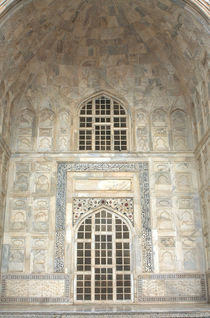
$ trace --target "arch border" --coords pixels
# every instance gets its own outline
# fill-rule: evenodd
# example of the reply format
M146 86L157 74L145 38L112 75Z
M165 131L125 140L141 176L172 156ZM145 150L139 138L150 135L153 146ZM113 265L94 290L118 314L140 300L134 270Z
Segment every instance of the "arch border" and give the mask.
M206 22L209 23L209 11L208 4L207 0L180 0L180 4L179 5L184 7L188 6L192 8L195 12L205 19ZM12 9L18 7L18 5L22 6L30 2L32 0L2 0L0 3L0 19L4 17L5 15L9 14ZM174 0L173 0L174 2L176 1Z
M87 96L80 102L78 103L76 108L77 114L77 116L83 106L87 103L92 99L96 99L103 95L108 98L114 100L123 106L124 109L125 107L126 115L130 114L130 111L129 111L131 107L130 107L131 105L126 101L124 97L118 97L114 94L113 93L106 90L100 89L102 90L95 91L94 93Z
M80 172L85 171L111 171L116 172L120 171L129 172L135 172L139 174L140 191L141 213L141 231L143 266L143 273L153 273L153 253L152 234L151 227L150 204L149 181L149 166L148 162L128 163L88 163L66 162L58 162L57 173L56 207L55 226L55 247L54 270L57 273L64 273L65 255L65 243L66 223L65 219L66 209L66 198L67 176L68 171Z
M80 223L81 219L82 219L91 212L92 212L102 207L106 209L106 208L111 210L114 211L115 211L118 216L125 217L127 221L128 220L132 227L133 229L134 227L134 219L133 198L126 198L110 197L106 198L102 197L99 197L95 198L85 198L81 199L84 200L88 201L90 200L99 201L104 201L104 203L101 202L94 207L90 210L87 211L89 212L85 212L82 214L80 214L78 218L74 218L74 204L75 200L79 200L77 198L73 198L73 228L76 228L77 224ZM116 202L114 203L118 203L115 201L122 201L119 203L123 204L123 200L127 201L126 204L129 200L130 204L132 201L132 207L129 207L129 212L132 213L132 218L129 219L128 215L125 213L120 212L116 212L117 211L108 203L107 205L107 201L110 201L110 200Z

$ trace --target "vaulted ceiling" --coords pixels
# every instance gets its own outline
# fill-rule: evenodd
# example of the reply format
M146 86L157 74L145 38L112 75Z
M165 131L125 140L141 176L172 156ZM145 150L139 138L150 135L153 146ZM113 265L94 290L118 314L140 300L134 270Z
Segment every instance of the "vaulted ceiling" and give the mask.
M118 66L125 71L121 73L127 83L130 74L126 67L131 64L138 78L138 70L146 65L152 65L151 72L160 87L168 87L170 94L175 95L173 88L178 87L181 95L185 96L185 102L191 106L193 102L197 107L208 102L208 77L209 37L208 10L204 6L199 8L194 5L194 1L174 0L51 0L16 1L14 6L1 14L0 25L0 90L1 102L4 107L12 106L13 111L19 107L21 99L32 85L41 86L46 81L42 69L48 69L48 78L64 87L69 86L69 93L72 87L79 87L79 81L83 90L81 81L76 73L70 78L71 70L76 67L93 72L100 71L100 77L106 81L104 73ZM62 85L60 68L62 71L62 78L67 72L68 84L65 79ZM113 77L113 83L108 85L116 86ZM145 84L141 77L141 85ZM6 4L4 0L1 8Z

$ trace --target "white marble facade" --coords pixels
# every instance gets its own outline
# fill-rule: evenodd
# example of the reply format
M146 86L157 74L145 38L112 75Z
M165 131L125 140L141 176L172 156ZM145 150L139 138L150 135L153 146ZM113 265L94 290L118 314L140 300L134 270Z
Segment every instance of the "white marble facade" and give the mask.
M201 213L198 192L198 184L195 159L191 152L179 153L164 152L144 155L139 153L134 156L128 153L122 155L114 154L83 154L78 162L77 154L61 156L57 154L19 154L10 160L8 184L8 191L4 230L2 270L5 288L4 295L7 299L18 299L20 295L28 301L32 298L40 302L42 297L60 302L75 302L75 257L75 238L77 226L81 219L103 206L111 211L117 213L131 224L132 232L132 249L131 254L133 285L133 302L163 302L174 298L178 301L205 301L205 263ZM137 165L142 162L148 164L150 212L151 242L144 242L142 225L144 221L142 214L141 187L141 181L138 170L131 169L129 165ZM58 176L58 167L63 162L75 164L75 168L67 169L67 181L63 184L66 195L66 203L64 212L63 231L56 230L58 202L56 196L59 187ZM148 271L144 265L144 244L152 245L152 269ZM56 249L59 244L63 245L59 253L64 253L64 267L56 267ZM40 284L49 284L48 292L41 297L39 293ZM122 171L114 167L118 165L125 165ZM60 241L57 235L64 235L64 239ZM122 209L122 204L128 208ZM173 288L176 281L177 287Z
M89 216L95 223L95 214L103 210L110 214L113 222L121 222L129 234L129 242L130 281L129 298L116 301L116 293L110 302L131 304L183 302L184 303L208 302L207 280L210 286L210 201L209 191L210 165L208 67L208 43L206 19L183 1L162 0L125 2L121 0L115 6L111 0L104 2L101 8L93 1L85 4L79 1L49 1L32 1L11 12L7 19L1 14L0 36L1 54L0 71L3 75L0 84L0 215L1 276L0 303L38 303L77 304L77 235L79 227ZM84 104L103 96L111 100L112 108L116 101L125 110L127 147L124 151L80 151L80 111ZM112 144L116 129L112 115ZM98 122L94 122L92 142L96 140L95 127ZM97 303L93 295L86 302ZM115 278L113 288L117 289L117 282ZM115 236L114 243L120 243ZM109 126L108 120L103 126Z

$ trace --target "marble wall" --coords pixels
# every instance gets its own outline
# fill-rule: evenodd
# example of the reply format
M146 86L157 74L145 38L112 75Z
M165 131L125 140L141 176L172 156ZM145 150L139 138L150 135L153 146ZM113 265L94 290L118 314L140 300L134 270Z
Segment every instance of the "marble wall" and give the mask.
M210 272L209 165L209 139L210 111L208 81L208 39L204 20L187 9L182 1L141 1L141 5L130 2L119 1L119 6L107 6L108 0L100 8L90 3L61 0L57 2L50 1L32 1L13 13L2 23L0 33L0 45L1 49L0 70L3 77L0 82L0 175L0 245L2 243L2 277L1 302L73 302L74 295L73 280L74 274L66 252L71 250L72 229L64 207L66 195L73 192L77 194L76 199L81 199L78 193L83 193L83 200L91 197L84 193L84 187L102 187L104 191L98 194L98 198L109 197L118 205L116 197L122 192L121 200L134 200L133 217L130 210L125 212L125 217L131 216L136 233L134 302L206 301L205 258ZM119 99L128 112L129 118L128 153L98 153L78 152L79 109L82 103L92 97L103 94ZM75 174L79 168L84 174L82 181L70 186L59 178L58 165L66 161L65 167L75 164ZM104 186L103 180L88 183L92 173L106 173L110 167L116 178L107 179ZM68 202L69 214L75 217L76 213ZM130 171L135 175L127 181L126 176ZM62 202L58 200L58 191L62 191ZM92 197L96 196L96 191L92 190ZM141 169L132 167L142 164ZM203 243L203 232L205 240L205 251ZM142 175L137 181L136 175ZM57 213L60 206L62 213Z
M144 69L139 68L140 74L144 75L144 89L141 82L139 90L133 66L129 65L126 70L130 74L127 82L119 81L116 90L99 90L98 81L102 87L112 82L112 72L106 74L105 81L98 72L89 71L95 80L89 85L89 77L84 77L83 69L79 67L59 68L57 81L51 79L52 66L44 67L20 101L21 105L17 116L12 116L11 143L12 156L10 158L3 245L2 276L3 287L1 296L2 302L40 302L42 298L38 297L40 286L46 282L49 286L49 293L42 297L48 302L74 302L74 273L69 260L65 253L73 249L68 241L74 232L65 219L66 209L59 215L56 208L59 204L56 196L61 186L58 180L58 163L62 161L78 163L84 162L99 162L99 166L106 168L103 162L116 162L126 165L133 162L137 164L145 161L148 165L148 199L134 201L134 215L138 220L149 197L151 203L149 221L146 217L138 223L134 217L134 227L140 234L135 238L140 254L136 249L133 257L138 257L135 264L134 285L135 302L166 302L173 299L177 301L206 301L206 285L203 276L205 265L196 163L192 150L195 144L190 112L178 87L174 88L177 95L170 94L167 89L163 95L158 85L151 86L154 69L151 65L144 65ZM78 142L79 108L84 99L80 86L81 84L88 97L103 94L112 97L117 97L117 90L121 92L119 98L129 114L129 132L128 136L129 152L121 153L78 153ZM83 180L72 185L71 191L84 193L85 188L92 189L91 195L100 197L107 196L113 199L119 195L119 190L123 187L124 199L128 199L128 190L133 187L132 182L126 179L126 168L124 177L116 172L115 179L106 180L104 189L104 181L95 181L88 185L91 174L85 167ZM74 85L78 85L78 89L72 88L70 95L64 88L67 81L72 81L74 76L81 77ZM131 88L126 91L126 85L130 85L135 81L136 89L131 95ZM139 180L134 188L139 189L139 193L145 193ZM96 194L95 187L103 187L103 193ZM124 72L120 67L115 67L118 76ZM151 276L141 276L146 272L156 275L153 280ZM176 280L177 290L175 292L172 287ZM158 297L156 293L157 287L160 292L162 297ZM64 291L60 294L56 292L60 287ZM71 209L67 214L75 214ZM29 292L33 285L33 294ZM64 187L63 194L68 190ZM151 250L153 256L148 256ZM76 256L70 253L72 259ZM96 165L92 170L97 171ZM146 240L150 235L151 241ZM16 291L17 281L19 287ZM190 295L190 290L195 291Z
M57 218L56 195L59 191L57 163L62 161L71 162L118 162L124 164L131 162L148 162L149 174L150 215L151 223L149 228L145 225L151 233L152 243L145 247L144 251L153 249L153 264L144 258L143 248L144 237L140 235L137 246L142 253L136 264L135 283L135 301L167 302L167 295L179 301L206 301L206 289L205 280L202 275L205 271L205 264L202 234L202 224L199 199L199 187L197 177L197 168L193 152L195 144L191 115L185 100L177 86L173 82L173 93L165 87L163 92L157 81L151 86L155 67L147 64L138 68L139 76L144 77L144 83L137 80L132 64L125 68L129 76L126 82L120 80L125 71L122 67L114 67L116 89L110 88L113 84L113 68L102 77L100 71L89 70L87 75L82 67L60 66L55 79L51 77L54 71L52 65L43 68L20 100L20 108L17 116L12 116L11 127L11 145L12 155L10 159L3 246L2 277L3 284L2 301L14 302L18 301L39 302L38 291L34 291L34 297L29 293L30 286L36 286L33 281L45 279L55 294L46 296L46 302L74 302L74 291L73 287L74 276L71 265L67 259L59 266L62 253L70 249L66 244L66 223L59 223L60 230L56 231L56 220L62 221L66 211ZM78 153L78 142L79 108L85 97L96 96L102 94L116 98L120 91L119 98L129 114L129 152L121 153ZM116 182L120 177L116 174L115 181L109 181L103 193L109 192L113 184L124 187L124 196L131 184L123 177L124 182ZM22 300L10 292L19 280L23 280ZM145 268L144 261L149 264L153 274L160 275L153 279L142 277ZM87 172L84 178L84 183L75 184L76 190L82 191L91 175ZM154 295L158 283L162 288L162 299ZM56 272L68 275L62 277L60 282L58 277L48 278ZM139 212L145 204L139 201L134 204ZM63 294L56 295L59 284L63 284ZM177 292L169 291L176 280ZM191 288L195 293L187 298L187 293ZM134 221L136 229L141 232L141 226ZM118 195L119 190L115 189L112 198ZM66 88L68 82L73 82L74 86ZM135 91L130 89L135 82ZM70 297L65 296L68 288ZM160 77L160 81L164 82L164 77ZM94 79L90 84L90 76ZM183 284L187 288L180 289ZM172 278L171 274L179 275ZM92 183L90 188L97 185Z
M185 103L182 97L174 98L170 96L167 101L163 96L155 102L150 95L146 101L137 101L130 100L130 106L122 97L122 104L127 108L130 115L128 124L129 130L128 142L130 151L145 152L154 151L158 152L181 151L192 151L194 143L190 118L190 114L186 109ZM35 96L31 97L31 102L34 106L33 108L28 105L24 105L24 99L22 102L23 106L16 117L14 117L12 125L13 127L12 150L15 152L60 152L77 151L78 147L79 107L74 107L75 101L68 105L63 102L63 106L59 105L59 96L49 97L42 102L43 106L38 105L35 108ZM135 99L141 95L140 92L131 97ZM102 91L101 93L110 96L110 94ZM58 102L53 102L55 97ZM168 102L168 106L163 105ZM53 85L53 90L56 89Z
M48 275L56 272L55 259L63 251L71 251L69 239L74 232L68 215L78 213L77 209L73 211L70 197L74 192L78 200L85 197L104 197L111 198L120 196L125 199L134 196L134 227L139 235L138 250L134 254L141 255L135 262L135 278L136 282L143 279L143 287L135 291L139 296L135 301L147 300L153 302L158 301L163 302L168 300L166 296L177 297L177 301L205 301L205 279L201 276L205 271L205 265L202 234L202 226L199 202L195 160L191 154L185 152L185 156L175 155L167 155L167 158L159 155L135 158L128 155L126 161L118 155L108 156L105 163L98 158L98 164L91 154L87 155L83 163L72 156L68 157L68 161L75 162L75 166L70 166L72 171L85 171L74 184L66 185L67 199L71 207L67 206L63 216L58 214L56 202L57 164L62 159L55 155L27 155L27 159L21 154L10 160L7 207L4 229L2 278L5 283L2 296L4 301L16 301L19 296L9 292L18 279L28 280L38 279L36 275L45 275L39 279L48 279ZM134 170L134 177L139 171L132 168L143 160L148 163L150 179L150 224L152 236L153 263L152 272L157 275L153 280L147 282L148 276L141 279L141 274L145 272L143 248L143 239L141 226L145 221L141 220L142 203L139 196L141 192L138 177L135 182L127 173ZM182 286L182 280L186 278L186 286L184 294L164 292L161 299L155 296L153 291L156 287L154 279L168 285L168 291L173 285L175 280ZM60 280L71 290L70 296L74 294L73 283L72 264L69 260L76 256L70 252L70 257L64 256L64 268L58 266L58 273L62 271L68 275ZM24 300L39 302L34 286L34 296L28 294L28 285L24 287L21 293ZM66 293L56 297L56 287L51 286L55 293L46 297L47 301L66 301ZM98 169L104 171L114 170L110 175L105 177ZM82 181L85 177L86 183L91 180L91 185L84 189ZM186 296L187 290L195 288L194 294ZM117 165L124 167L124 172L118 172ZM63 220L59 227L65 230L56 230L59 220ZM51 284L60 284L57 277ZM100 188L93 194L93 188ZM67 298L69 302L73 301L71 297ZM146 250L151 245L147 242ZM66 239L57 238L63 235ZM96 183L98 172L100 177ZM169 273L178 275L173 277ZM123 180L115 183L114 180ZM64 244L60 250L60 244ZM22 284L17 285L21 288Z

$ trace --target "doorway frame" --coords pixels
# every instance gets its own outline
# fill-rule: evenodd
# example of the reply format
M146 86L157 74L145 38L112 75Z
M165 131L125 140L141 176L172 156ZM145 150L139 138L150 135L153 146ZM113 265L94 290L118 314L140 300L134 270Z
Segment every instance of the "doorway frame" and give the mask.
M84 162L86 163L78 162L58 162L57 173L56 209L55 222L55 242L54 265L54 269L55 273L64 273L65 267L65 245L66 223L66 202L67 180L67 171L76 172L100 171L111 172L109 171L118 172L135 172L138 174L139 178L141 210L141 228L142 256L143 259L142 264L142 273L152 273L154 268L153 261L153 249L151 225L150 202L149 170L149 163L145 161L139 161L141 162L112 163L96 162L92 163Z

